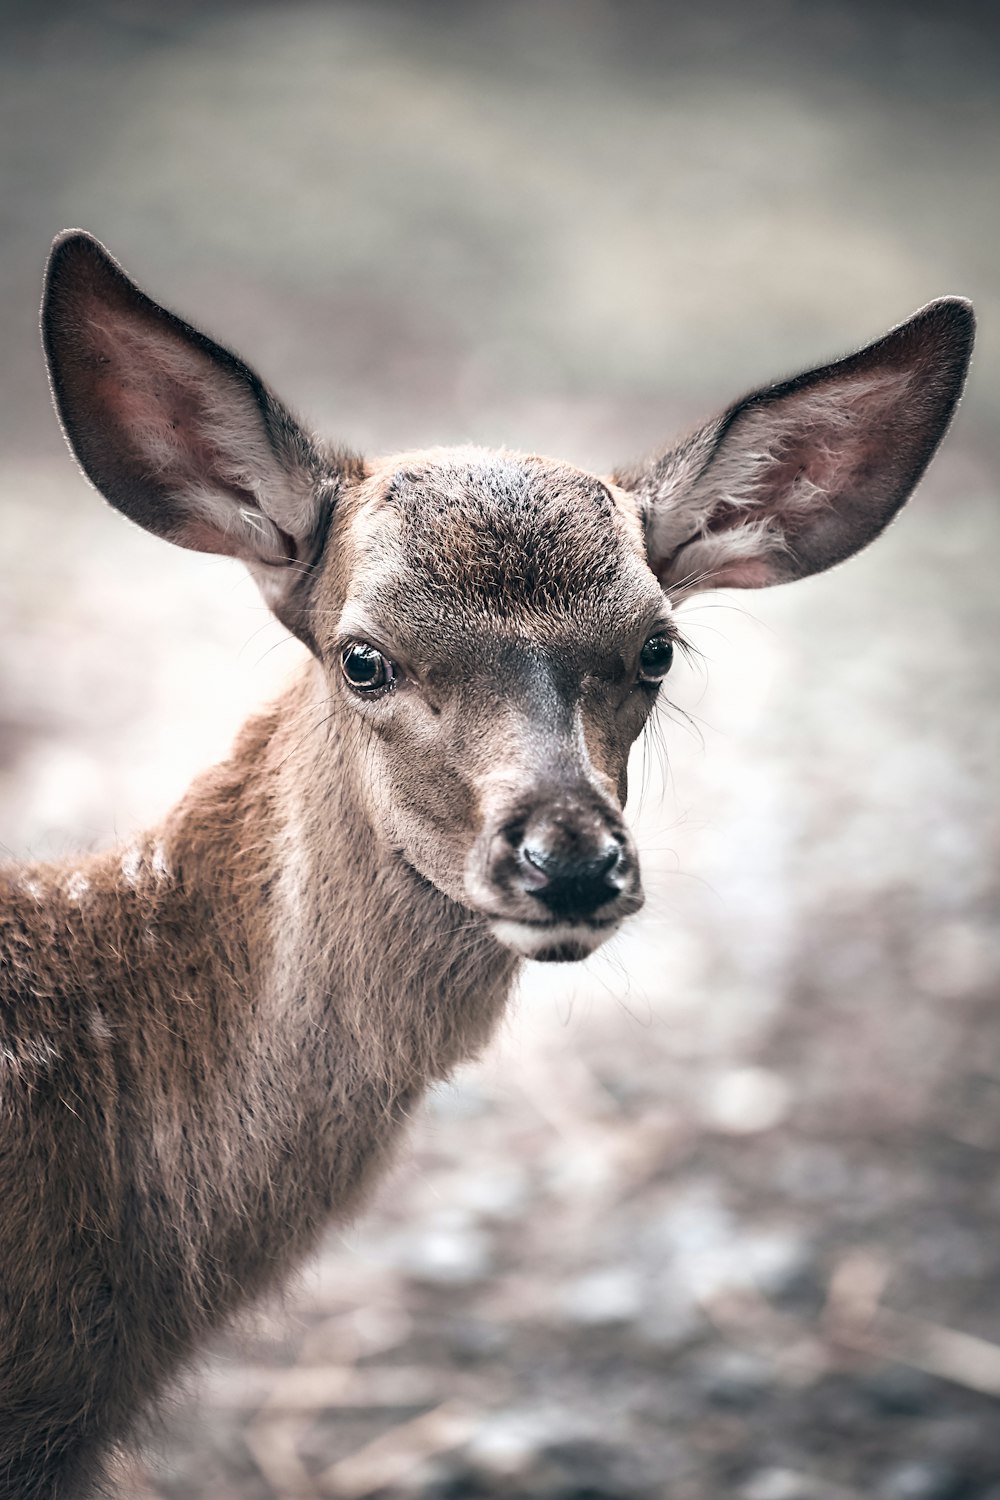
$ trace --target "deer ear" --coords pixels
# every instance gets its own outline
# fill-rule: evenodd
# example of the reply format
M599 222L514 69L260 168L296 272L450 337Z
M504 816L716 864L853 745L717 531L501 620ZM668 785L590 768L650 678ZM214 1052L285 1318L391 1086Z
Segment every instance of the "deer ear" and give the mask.
M858 353L746 397L674 451L613 476L618 484L637 495L645 518L650 564L674 602L698 590L725 587L754 588L787 581L829 568L864 547L880 533L903 504L922 475L946 429L962 389L973 340L974 320L968 301L942 297Z
M239 557L249 565L270 604L281 617L295 614L290 601L319 551L337 478L286 410L240 359L156 304L133 283L97 240L80 231L68 231L56 240L49 260L42 311L42 332L55 404L68 441L88 477L115 507L148 530L184 547Z

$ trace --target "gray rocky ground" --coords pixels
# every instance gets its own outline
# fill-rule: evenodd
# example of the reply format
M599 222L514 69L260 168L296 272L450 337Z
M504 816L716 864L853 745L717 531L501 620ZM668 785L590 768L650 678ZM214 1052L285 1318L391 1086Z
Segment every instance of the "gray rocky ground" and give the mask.
M404 1157L362 1223L331 1240L282 1305L261 1313L180 1393L156 1452L128 1492L174 1500L334 1496L651 1500L996 1500L1000 1493L1000 928L998 924L1000 619L997 439L1000 90L996 26L987 5L622 4L106 4L3 8L0 54L0 835L10 853L59 853L110 838L159 813L291 666L295 652L234 568L156 544L102 507L73 474L50 413L34 327L40 269L50 235L76 222L101 235L156 295L240 348L325 431L372 450L467 438L555 453L597 468L654 445L747 387L857 345L941 291L974 296L983 328L973 383L953 435L911 508L870 553L830 575L771 594L692 604L687 625L704 658L672 679L675 704L650 747L636 814L651 901L615 951L570 974L530 973L497 1046L428 1101Z

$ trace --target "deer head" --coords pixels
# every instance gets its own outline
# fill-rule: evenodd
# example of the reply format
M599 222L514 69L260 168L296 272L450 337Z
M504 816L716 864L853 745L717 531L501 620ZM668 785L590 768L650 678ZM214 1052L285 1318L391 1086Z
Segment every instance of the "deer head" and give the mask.
M970 305L954 297L933 302L876 342L849 357L751 394L665 454L602 478L545 458L473 448L431 450L371 462L314 441L246 364L144 296L94 238L71 230L53 248L43 308L43 333L56 403L68 440L88 476L114 506L145 528L185 547L237 556L245 562L277 617L310 648L336 723L346 783L385 853L482 918L500 943L535 960L577 959L596 949L643 900L637 856L623 819L629 750L652 711L679 639L675 606L700 589L774 585L826 569L864 547L888 525L921 476L949 422L963 383L974 331ZM331 771L331 784L309 788L318 799L346 793Z

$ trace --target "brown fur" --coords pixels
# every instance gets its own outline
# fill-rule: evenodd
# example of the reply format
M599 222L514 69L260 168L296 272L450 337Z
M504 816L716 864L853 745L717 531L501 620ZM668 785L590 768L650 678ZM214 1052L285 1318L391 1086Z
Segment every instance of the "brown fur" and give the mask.
M29 867L0 879L0 931L4 1209L0 1216L0 1264L5 1268L0 1373L0 1494L22 1496L76 1493L70 1482L109 1441L119 1438L181 1360L224 1317L303 1256L332 1215L351 1212L409 1108L428 1083L483 1044L499 1014L515 965L431 886L376 849L364 828L351 828L352 798L335 794L342 767L324 768L329 805L314 812L318 825L332 819L351 848L351 884L333 878L322 857L306 858L293 891L275 859L299 798L293 783L339 753L331 730L302 734L302 683L276 709L247 725L228 763L201 778L162 828L124 849L63 867ZM276 973L275 957L293 921L295 973ZM328 848L329 827L304 828L305 848ZM465 925L466 941L442 942L441 933Z
M642 903L637 861L621 817L628 752L656 699L639 666L645 641L677 632L662 585L694 586L678 563L693 534L747 586L825 565L877 534L920 474L952 411L968 351L968 315L949 302L845 366L854 411L860 372L879 393L861 444L846 436L833 463L828 435L851 426L833 414L810 449L820 411L838 401L838 365L741 404L675 454L609 483L548 460L464 448L366 464L313 443L245 365L148 301L90 238L75 234L56 243L43 323L58 408L82 464L118 508L173 541L243 556L275 610L311 649L298 678L274 707L247 723L227 763L201 776L162 826L123 848L61 865L8 867L0 880L0 1497L81 1497L101 1477L108 1456L209 1332L304 1257L330 1219L353 1213L422 1090L484 1044L499 1018L520 956L582 957ZM885 381L903 364L898 427L918 437L872 479L873 514L861 524L862 497L814 474L854 474L886 412ZM341 652L361 639L397 665L391 691L366 697L341 680ZM821 451L806 487L788 453ZM769 453L758 412L777 404ZM914 407L908 376L928 370ZM564 894L546 912L558 869ZM848 512L850 539L830 533Z

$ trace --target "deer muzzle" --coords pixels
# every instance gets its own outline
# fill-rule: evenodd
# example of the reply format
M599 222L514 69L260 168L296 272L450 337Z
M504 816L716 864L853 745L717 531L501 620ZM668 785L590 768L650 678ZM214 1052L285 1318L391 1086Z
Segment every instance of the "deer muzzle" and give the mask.
M489 918L496 939L523 956L546 962L579 960L597 949L644 901L635 849L618 810L589 783L574 788L546 787L516 807L497 811L487 819L467 868L467 891L476 906Z

